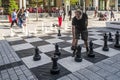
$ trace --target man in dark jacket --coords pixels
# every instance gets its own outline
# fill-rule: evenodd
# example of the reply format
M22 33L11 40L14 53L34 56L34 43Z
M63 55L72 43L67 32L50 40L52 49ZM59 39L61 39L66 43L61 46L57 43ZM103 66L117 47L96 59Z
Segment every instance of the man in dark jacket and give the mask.
M75 16L72 21L72 35L73 33L72 45L71 50L75 50L78 42L78 40L81 34L81 39L85 41L84 42L86 49L87 53L89 51L88 44L88 33L87 29L88 23L88 17L86 13L82 13L82 11L78 10L75 11Z

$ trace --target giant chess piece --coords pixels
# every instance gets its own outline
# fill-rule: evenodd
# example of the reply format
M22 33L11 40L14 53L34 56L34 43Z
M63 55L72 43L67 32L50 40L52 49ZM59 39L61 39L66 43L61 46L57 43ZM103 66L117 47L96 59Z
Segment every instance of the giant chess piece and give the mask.
M41 59L41 56L39 54L39 50L36 46L35 50L35 54L33 58L34 61L37 61Z
M60 56L61 54L59 50L59 47L57 43L55 45L55 51L54 55Z
M88 57L95 57L95 55L93 49L93 44L91 40L89 43L89 48L90 50L88 54Z
M52 65L52 69L50 70L51 74L56 75L54 74L59 74L60 72L60 68L59 70L57 62L58 60L58 56L54 55L51 59L53 63Z
M115 35L115 43L114 47L119 48L120 48L120 43L119 45L120 37L118 30Z
M109 33L109 36L108 41L113 41L112 35L110 31Z
M107 43L108 37L106 33L104 35L104 42L103 51L109 51L109 49Z
M81 48L82 49L80 45L77 47L76 55L75 56L75 61L78 62L82 62L81 52Z
M58 36L61 36L61 32L59 28L58 31Z

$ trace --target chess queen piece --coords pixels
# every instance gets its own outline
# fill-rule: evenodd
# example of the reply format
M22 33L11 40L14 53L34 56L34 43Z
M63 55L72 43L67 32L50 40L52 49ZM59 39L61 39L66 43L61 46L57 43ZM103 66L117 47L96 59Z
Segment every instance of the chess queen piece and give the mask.
M41 56L39 54L39 50L36 46L35 50L35 54L33 58L34 61L37 61L41 59Z
M115 43L114 47L119 48L120 48L120 43L119 45L120 37L118 30L115 35Z
M60 73L60 69L58 67L58 62L57 64L58 58L58 56L54 55L51 59L53 63L52 65L52 69L50 71L51 74L56 75L54 74L59 74Z
M75 56L75 61L78 62L82 62L81 52L81 48L82 49L80 45L77 47L76 55Z
M108 37L106 33L104 35L104 42L103 51L109 51L108 44L107 46L107 41Z
M109 32L109 36L108 41L111 41L112 43L113 40L111 32Z
M59 52L59 47L57 43L55 45L55 54L54 55L60 56L61 54L60 50Z
M93 49L93 42L91 40L89 43L89 48L90 50L88 54L88 57L93 57L94 59L95 55Z

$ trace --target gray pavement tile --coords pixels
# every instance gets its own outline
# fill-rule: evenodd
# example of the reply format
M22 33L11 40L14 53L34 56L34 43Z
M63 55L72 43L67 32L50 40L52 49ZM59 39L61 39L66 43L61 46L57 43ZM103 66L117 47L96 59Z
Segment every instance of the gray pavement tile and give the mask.
M105 70L102 69L96 72L96 73L101 76L105 78L106 77L111 75L113 74Z
M24 65L21 65L20 67L22 70L23 71L27 69L28 68Z
M72 80L67 76L63 76L65 77L62 77L56 80Z
M105 64L101 62L97 63L95 65L109 72L114 73L118 72L120 70L116 69L118 68L112 67L109 65Z
M78 78L72 74L68 74L70 75L66 75L72 80L79 80L79 78Z
M112 60L108 59L101 61L102 62L106 64L110 65L114 63Z
M2 69L1 74L6 73L7 73L7 70L3 70Z
M2 73L1 76L2 74L2 79L8 79L9 78L9 74L7 73Z
M25 70L23 71L26 76L31 76L32 74L29 70Z
M115 74L115 75L119 76L120 78L120 71Z
M29 80L38 80L34 78L34 76L30 76L26 78Z
M115 63L111 65L111 66L120 70L120 63Z
M75 72L71 74L73 74L73 75L79 78L79 80L88 80L86 77L81 74L77 72Z
M19 75L18 78L19 76L19 80L27 80L26 76L24 75Z
M95 73L87 69L83 69L78 71L77 72L81 74L90 80L104 80L104 79Z
M120 77L119 77L115 75L110 75L110 76L105 79L108 80L120 80Z
M11 80L18 80L18 76L15 74L11 74L13 75L10 75Z
M85 68L89 70L91 70L89 71L95 72L101 69L101 68L94 65L92 65Z

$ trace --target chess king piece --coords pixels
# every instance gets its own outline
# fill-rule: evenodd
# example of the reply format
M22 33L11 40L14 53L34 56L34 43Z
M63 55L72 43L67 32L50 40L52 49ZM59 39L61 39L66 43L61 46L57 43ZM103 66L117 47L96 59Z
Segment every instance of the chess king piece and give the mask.
M120 43L119 45L120 37L118 30L115 35L115 43L114 47L119 48L120 48Z
M50 71L51 74L56 75L54 74L59 74L60 72L60 68L59 70L57 62L58 60L58 56L54 55L51 59L53 63L52 65L52 69Z
M93 49L93 42L91 40L89 43L89 50L90 50L88 54L88 57L95 57L95 55Z
M60 56L61 54L59 50L59 47L57 43L55 45L55 54L54 55Z
M39 54L39 50L36 46L35 50L35 54L33 58L34 61L37 61L41 59L41 56Z
M109 51L108 44L107 46L107 41L108 37L106 33L104 35L104 42L103 51Z
M110 31L109 33L109 36L108 41L113 41L112 35Z
M75 57L75 61L78 62L82 62L81 53L81 49L82 49L80 45L77 47L77 49Z

